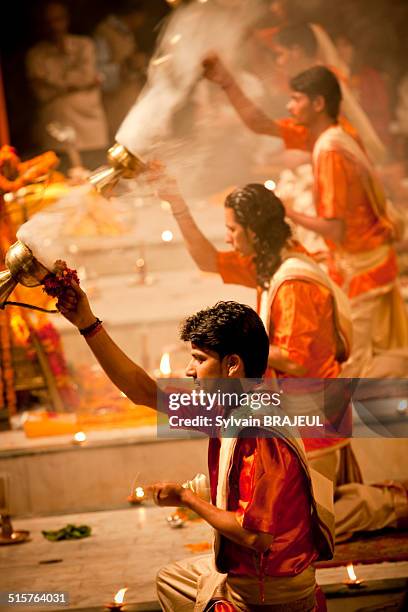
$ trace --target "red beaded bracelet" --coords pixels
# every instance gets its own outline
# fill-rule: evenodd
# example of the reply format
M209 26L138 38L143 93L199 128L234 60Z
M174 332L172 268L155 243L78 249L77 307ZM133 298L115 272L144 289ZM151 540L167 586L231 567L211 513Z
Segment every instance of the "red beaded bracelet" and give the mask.
M83 336L88 338L93 336L101 330L103 322L98 318L96 318L95 322L87 327L80 329L79 328L79 333Z

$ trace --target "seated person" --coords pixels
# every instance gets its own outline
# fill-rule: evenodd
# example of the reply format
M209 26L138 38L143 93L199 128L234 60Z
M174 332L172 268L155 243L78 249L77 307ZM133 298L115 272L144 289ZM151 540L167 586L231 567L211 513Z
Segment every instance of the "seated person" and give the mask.
M159 572L157 582L159 600L163 610L170 612L177 610L203 611L218 606L218 610L231 610L228 601L236 611L260 610L271 611L285 606L288 611L315 611L315 579L312 564L317 558L331 558L333 546L332 528L334 519L329 507L325 511L316 497L331 485L325 478L318 489L313 487L302 444L297 439L285 437L253 437L256 431L243 429L236 438L210 437L208 455L212 503L203 500L190 490L174 483L159 483L153 486L155 502L161 506L184 506L194 511L215 529L215 554L179 562L168 566ZM191 342L191 359L185 372L199 384L208 379L262 378L267 366L269 344L267 335L259 316L249 307L233 302L219 302L214 306L189 317L182 326L181 339ZM64 298L59 300L58 306L63 315L78 328L108 376L133 402L157 408L157 384L141 367L129 359L113 341L92 312L85 294L74 282Z

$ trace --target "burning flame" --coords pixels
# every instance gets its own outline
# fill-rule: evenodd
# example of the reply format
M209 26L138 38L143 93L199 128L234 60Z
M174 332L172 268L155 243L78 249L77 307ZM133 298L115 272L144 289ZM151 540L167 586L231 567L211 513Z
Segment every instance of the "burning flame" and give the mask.
M135 492L135 496L138 498L143 498L144 496L144 491L143 487L136 487Z
M85 433L81 431L74 433L74 440L77 442L82 442L86 441L87 438Z
M265 188L269 190L274 191L276 188L276 184L274 180L269 179L264 182L264 184Z
M349 578L352 581L357 581L357 577L355 573L353 564L351 563L349 563L346 567Z
M114 602L117 604L121 604L123 603L125 594L128 589L127 588L123 588L119 590L114 597Z
M162 355L159 368L161 373L163 376L167 376L171 374L170 355L167 351Z

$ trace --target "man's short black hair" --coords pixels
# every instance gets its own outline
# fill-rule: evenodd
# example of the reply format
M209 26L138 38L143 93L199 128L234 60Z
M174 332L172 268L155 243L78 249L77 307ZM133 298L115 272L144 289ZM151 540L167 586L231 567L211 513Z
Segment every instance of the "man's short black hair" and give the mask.
M186 319L182 325L180 335L182 340L191 342L201 349L216 352L221 359L228 355L235 354L239 355L243 362L245 370L245 378L261 378L265 372L267 367L269 350L269 340L264 326L260 318L254 310L248 306L232 301L220 301L212 307L204 309Z
M292 90L307 95L311 100L321 95L324 99L327 113L331 118L336 120L338 117L342 95L339 83L335 75L329 69L324 66L315 66L303 72L302 72L291 79L290 84Z
M278 44L289 49L295 46L299 46L305 53L309 57L315 57L317 52L317 41L314 32L308 23L300 23L298 24L283 28L277 32L275 39Z

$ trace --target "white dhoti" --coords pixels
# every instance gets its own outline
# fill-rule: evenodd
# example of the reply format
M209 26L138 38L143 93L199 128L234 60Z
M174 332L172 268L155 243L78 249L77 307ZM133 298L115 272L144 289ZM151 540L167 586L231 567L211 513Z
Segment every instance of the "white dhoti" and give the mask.
M344 366L342 372L342 377L350 377L357 376L373 378L382 378L386 377L401 378L408 376L408 327L406 310L397 283L390 286L380 287L351 299L351 312L353 328L353 348L351 357Z
M408 314L399 288L398 279L392 277L396 272L395 252L390 244L385 244L373 250L352 254L341 252L335 253L335 267L344 280L344 288L350 297L351 317L353 332L353 337L351 357L343 366L341 377L392 377L396 378L408 376ZM389 277L385 284L380 282L382 276Z
M256 577L233 577L217 572L214 566L214 555L204 555L191 559L186 559L166 566L157 574L157 591L160 604L164 612L201 612L212 609L211 602L218 599L230 602L238 612L313 612L315 605L315 583L314 570L310 567L297 576L289 577L264 577L263 582L265 597L265 604L261 600L260 580Z
M345 482L339 476L340 472L349 474L348 480L352 480L352 473L357 474L356 480L360 480L358 467L350 446L348 445L339 450L329 451L315 458L309 458L310 466L332 480L335 485L334 496L335 529L336 541L342 541L352 536L354 532L379 530L387 527L396 528L408 525L408 500L406 488L398 481L388 481L370 484L365 484L361 482Z

